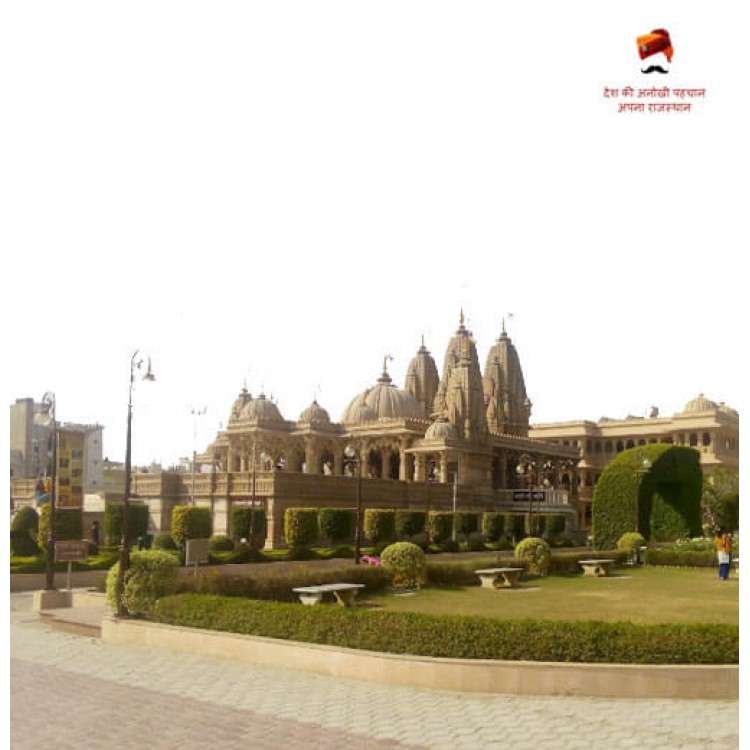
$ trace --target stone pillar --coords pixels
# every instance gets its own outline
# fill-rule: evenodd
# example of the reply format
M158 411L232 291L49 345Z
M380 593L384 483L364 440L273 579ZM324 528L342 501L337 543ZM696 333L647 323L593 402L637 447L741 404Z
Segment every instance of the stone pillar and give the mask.
M424 482L426 478L426 458L425 454L415 454L415 467L414 482Z
M400 481L406 481L408 477L408 472L407 461L408 457L402 445L399 449L399 477L398 477Z
M217 498L214 500L213 515L213 533L219 535L225 535L230 536L231 506L231 502L226 498Z
M441 483L446 483L448 478L447 465L447 454L444 452L439 455L439 472L438 481Z
M272 498L268 498L266 505L267 527L265 546L266 549L275 549L286 548L286 542L284 536L284 514L285 508L282 506L277 506Z
M344 471L344 466L343 455L340 449L336 448L338 449L334 449L334 458L333 473L335 476L339 476L343 475Z

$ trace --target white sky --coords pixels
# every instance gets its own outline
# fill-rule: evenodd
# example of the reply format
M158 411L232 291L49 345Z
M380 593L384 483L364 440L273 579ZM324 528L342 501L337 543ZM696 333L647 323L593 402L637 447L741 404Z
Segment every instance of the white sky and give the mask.
M461 2L162 2L11 2L3 9L1 54L4 303L7 339L3 384L6 403L55 391L59 420L103 423L105 456L123 461L131 354L151 355L157 384L138 384L134 393L134 461L169 463L209 443L242 386L274 396L285 418L295 420L315 395L336 421L353 396L378 378L385 353L395 356L390 371L399 387L422 334L439 367L463 306L483 362L509 311L508 331L519 351L536 422L646 414L651 404L672 415L700 392L741 410L745 333L741 324L748 238L746 35L739 3L631 2L626 4ZM708 89L691 114L620 114L602 88L652 85ZM670 31L676 53L669 76L642 76L634 38L662 25ZM206 415L195 421L189 410L206 406Z

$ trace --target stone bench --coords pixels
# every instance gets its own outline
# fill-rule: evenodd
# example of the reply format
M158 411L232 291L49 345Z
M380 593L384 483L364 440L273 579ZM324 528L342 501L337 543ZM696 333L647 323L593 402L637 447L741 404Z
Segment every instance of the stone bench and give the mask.
M495 588L514 588L525 568L503 567L495 568L476 570L473 572L480 578L482 587Z
M591 559L587 560L579 560L579 564L583 567L583 576L593 576L604 577L609 575L609 570L613 565L615 561L612 559Z
M345 607L351 607L360 588L364 588L364 584L346 583L333 583L312 586L293 588L293 592L298 594L302 604L311 606L319 604L322 600L324 594L333 593L339 605Z

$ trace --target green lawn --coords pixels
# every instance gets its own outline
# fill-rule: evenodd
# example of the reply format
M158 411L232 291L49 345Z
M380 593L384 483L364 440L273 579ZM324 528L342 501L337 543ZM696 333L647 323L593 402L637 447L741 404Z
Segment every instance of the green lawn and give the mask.
M409 595L373 594L362 598L361 603L393 611L411 611L440 615L447 614L478 615L503 619L524 619L629 621L640 624L671 623L716 623L739 624L739 580L735 577L722 582L714 569L639 566L634 568L620 568L610 577L566 577L554 576L522 580L518 588L494 590L480 587L451 588L426 588Z

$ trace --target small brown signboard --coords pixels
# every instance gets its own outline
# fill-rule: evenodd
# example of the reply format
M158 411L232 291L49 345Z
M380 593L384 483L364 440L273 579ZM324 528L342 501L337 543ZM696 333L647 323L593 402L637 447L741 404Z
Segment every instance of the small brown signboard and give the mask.
M55 561L60 562L69 562L86 560L88 556L88 549L89 543L86 541L55 541Z

